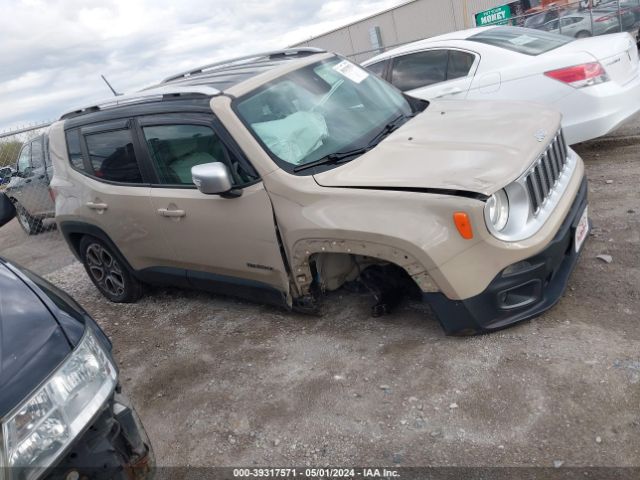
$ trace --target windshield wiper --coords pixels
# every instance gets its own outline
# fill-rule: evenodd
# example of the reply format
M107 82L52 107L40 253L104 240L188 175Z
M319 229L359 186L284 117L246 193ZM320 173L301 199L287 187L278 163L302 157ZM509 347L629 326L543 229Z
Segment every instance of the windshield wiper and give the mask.
M385 125L381 131L372 138L368 145L368 148L372 148L383 140L387 136L391 133L399 128L403 123L401 123L402 120L411 118L413 115L400 114Z
M360 148L342 152L337 152L330 154L315 161L300 165L294 167L293 171L298 172L306 169L315 167L321 165L328 165L338 163L343 160L347 158L366 153L370 149L367 147Z
M364 147L342 152L337 152L330 154L315 161L294 167L293 171L296 172L322 165L336 164L345 159L358 155L362 155L374 147L388 135L399 128L402 125L401 120L412 118L414 114L407 115L403 114L400 114L385 125L380 132L376 134L370 142Z

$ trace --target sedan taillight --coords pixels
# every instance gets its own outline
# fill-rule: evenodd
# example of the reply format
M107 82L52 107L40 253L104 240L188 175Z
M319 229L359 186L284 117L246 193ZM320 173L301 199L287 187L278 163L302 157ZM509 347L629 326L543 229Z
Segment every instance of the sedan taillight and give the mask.
M573 66L556 70L545 72L545 75L549 77L567 84L575 88L580 88L594 85L609 81L607 73L599 62L592 62L584 64Z

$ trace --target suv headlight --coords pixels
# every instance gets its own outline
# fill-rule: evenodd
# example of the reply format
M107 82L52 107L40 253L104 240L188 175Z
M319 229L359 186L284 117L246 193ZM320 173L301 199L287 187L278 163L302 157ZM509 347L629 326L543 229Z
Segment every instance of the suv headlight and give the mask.
M91 328L87 327L85 334L72 353L36 391L3 420L2 431L4 454L3 463L10 478L13 473L26 480L32 480L53 464L69 445L84 429L99 411L111 395L117 383L117 371L110 358L94 335Z
M504 229L507 223L509 216L509 200L507 194L504 189L502 189L491 196L487 201L485 207L485 217L490 226L498 232Z

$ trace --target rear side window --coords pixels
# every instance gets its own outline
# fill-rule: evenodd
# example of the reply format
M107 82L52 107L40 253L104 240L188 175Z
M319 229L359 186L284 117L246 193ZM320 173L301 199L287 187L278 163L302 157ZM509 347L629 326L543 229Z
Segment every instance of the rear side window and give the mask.
M45 135L43 139L44 151L45 165L49 168L52 164L51 158L49 152L49 139L48 135Z
M30 159L31 155L31 144L25 145L20 153L17 164L17 171L21 173L26 174L30 172L31 168L31 163Z
M387 60L372 64L366 67L366 69L380 77L383 78L383 74L387 63Z
M124 183L142 183L142 176L135 155L131 131L126 129L90 134L85 136L90 162L93 169L93 174L100 179L105 180Z
M547 32L528 29L517 27L496 27L479 33L468 38L467 40L474 41L487 44L520 53L535 56L547 52L562 46L574 40L573 38Z
M32 167L35 169L42 168L44 165L43 138L39 138L39 139L32 142Z
M447 50L432 50L430 51L418 52L395 58L392 70L391 83L401 90L405 91L445 81L447 74L448 53Z
M244 169L241 164L233 154L229 152L220 139L210 127L202 125L175 124L143 127L143 131L150 155L162 184L173 185L193 185L191 167L205 163L220 162L225 163L229 169L236 185L246 184L256 179L255 175L251 174Z
M80 134L79 129L74 129L66 132L66 137L69 160L72 166L76 169L81 171L85 171L81 146L80 139Z
M447 80L465 77L468 75L475 60L475 55L470 53L456 50L449 50L449 60L447 72Z

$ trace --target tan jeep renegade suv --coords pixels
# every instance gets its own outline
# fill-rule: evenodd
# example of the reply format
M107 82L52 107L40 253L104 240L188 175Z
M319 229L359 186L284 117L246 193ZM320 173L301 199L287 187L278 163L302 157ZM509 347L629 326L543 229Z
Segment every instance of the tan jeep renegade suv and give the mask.
M67 113L50 129L50 150L55 172L53 180L57 224L97 288L113 302L131 302L140 297L145 282L207 289L305 310L315 310L323 292L348 284L364 286L375 295L374 315L388 311L404 293L414 293L430 304L447 334L467 334L490 331L539 314L553 305L562 294L588 231L586 182L582 160L564 142L558 113L525 104L411 100L382 80L337 55L309 48L266 53L211 65L168 78L155 87Z

